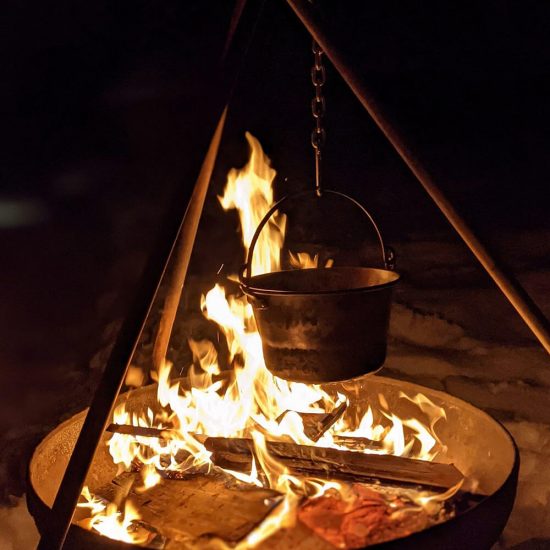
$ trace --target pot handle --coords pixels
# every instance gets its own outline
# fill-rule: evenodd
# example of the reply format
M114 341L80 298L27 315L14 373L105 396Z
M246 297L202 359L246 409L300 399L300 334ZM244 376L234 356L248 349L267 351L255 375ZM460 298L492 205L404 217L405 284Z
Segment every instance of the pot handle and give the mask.
M305 191L291 195L287 195L274 204L268 211L257 227L252 239L247 256L246 262L239 273L239 279L241 283L246 285L246 280L252 277L251 270L252 260L255 246L262 230L272 216L280 207L284 202L306 196L311 195L311 191ZM384 265L386 269L393 270L395 266L395 255L392 249L385 247L380 231L372 216L363 205L353 198L343 193L337 191L325 189L322 195L329 194L334 195L345 199L353 203L368 218L375 230L379 243Z

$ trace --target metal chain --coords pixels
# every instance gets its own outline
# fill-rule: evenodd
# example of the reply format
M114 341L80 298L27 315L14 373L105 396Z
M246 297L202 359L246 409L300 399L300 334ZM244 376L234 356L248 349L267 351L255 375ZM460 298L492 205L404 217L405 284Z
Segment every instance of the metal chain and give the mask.
M315 162L315 190L317 195L321 196L322 192L321 177L321 155L325 140L325 131L322 125L323 119L325 112L325 100L322 94L322 87L325 83L326 77L325 67L323 65L323 52L318 43L314 39L312 49L314 56L314 64L311 70L311 78L315 91L315 95L311 103L312 114L315 121L315 127L311 135L311 142L314 150Z

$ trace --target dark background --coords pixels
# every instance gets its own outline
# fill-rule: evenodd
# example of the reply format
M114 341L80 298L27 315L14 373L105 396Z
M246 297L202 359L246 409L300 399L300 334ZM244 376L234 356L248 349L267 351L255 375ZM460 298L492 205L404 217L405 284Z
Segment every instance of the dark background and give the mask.
M97 353L111 341L160 227L176 187L194 183L189 174L200 155L201 110L217 93L213 82L231 16L232 2L198 0L116 1L59 3L9 2L2 34L2 129L0 201L0 343L2 432L7 436L1 473L8 484L4 494L18 491L25 461L17 449L30 447L48 427L87 403L103 363ZM521 231L540 232L550 229L547 193L549 176L550 4L542 1L377 2L321 1L322 8L339 27L338 38L448 196L499 257L508 260L503 235ZM237 218L223 214L214 197L221 192L228 168L245 164L247 152L243 133L248 129L260 140L278 172L277 194L311 186L313 163L309 137L311 126L310 38L284 1L267 1L231 102L230 114L192 265L195 276L211 275L221 263L240 264L238 240L231 241ZM326 181L330 186L351 194L369 206L390 242L430 234L442 239L457 238L334 70L329 66L326 88L327 108Z

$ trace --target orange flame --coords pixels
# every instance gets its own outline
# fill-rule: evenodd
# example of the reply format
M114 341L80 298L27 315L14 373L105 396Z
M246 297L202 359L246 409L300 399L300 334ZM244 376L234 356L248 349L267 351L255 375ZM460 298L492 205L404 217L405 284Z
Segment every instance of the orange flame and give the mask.
M224 210L237 209L240 219L243 243L246 252L248 252L253 236L260 222L273 204L273 181L277 172L271 168L269 159L263 151L259 142L247 131L245 135L250 148L250 157L246 166L242 170L232 169L228 174L226 187L223 196L218 198ZM251 267L254 274L260 274L278 270L280 266L280 253L284 238L286 223L286 216L275 213L269 220L266 228L260 233Z
M128 498L125 502L123 513L120 511L114 503L105 503L91 494L87 486L84 486L82 493L85 501L77 504L77 508L86 508L90 510L91 517L78 523L83 526L89 529L94 530L104 536L121 541L136 544L143 544L147 542L149 538L149 533L143 530L137 529L135 522L140 519L140 515Z

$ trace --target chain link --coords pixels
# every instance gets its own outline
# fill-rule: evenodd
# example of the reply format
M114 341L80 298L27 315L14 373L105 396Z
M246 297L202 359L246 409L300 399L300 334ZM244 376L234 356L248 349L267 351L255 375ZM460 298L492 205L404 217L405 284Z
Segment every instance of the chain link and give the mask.
M312 114L315 121L315 127L311 135L311 142L314 150L315 162L315 189L318 196L322 195L321 176L321 155L325 140L325 131L323 127L323 119L325 112L325 100L322 94L322 88L326 79L326 75L325 68L323 64L323 51L314 39L312 49L314 56L314 64L311 70L311 78L315 91L315 95L311 103Z

